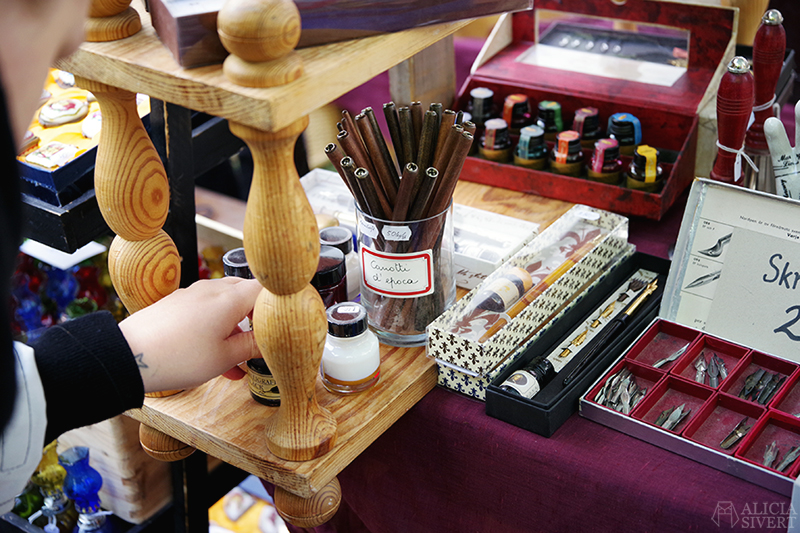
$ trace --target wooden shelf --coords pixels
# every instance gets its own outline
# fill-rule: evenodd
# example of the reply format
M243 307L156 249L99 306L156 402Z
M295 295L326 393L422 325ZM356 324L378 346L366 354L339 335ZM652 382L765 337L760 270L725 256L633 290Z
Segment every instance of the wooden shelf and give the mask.
M470 21L459 21L417 28L401 32L364 38L297 50L304 62L304 74L294 82L282 86L266 89L247 88L233 84L224 77L221 64L191 69L182 68L158 38L141 3L137 1L133 3L142 18L142 30L129 38L107 43L85 43L70 57L58 62L57 67L74 74L131 91L138 92L195 110L221 117L266 131L276 131L292 123L467 25Z
M362 393L348 396L329 393L318 379L316 390L319 403L333 414L338 424L336 444L333 450L319 458L303 462L291 462L276 457L267 448L264 421L277 409L259 404L250 397L246 379L234 381L219 377L197 388L166 398L146 398L143 408L126 412L129 416L245 471L278 485L302 497L310 497L341 471L392 424L435 386L437 377L436 362L426 356L424 348L393 348L381 344L381 378L376 386Z

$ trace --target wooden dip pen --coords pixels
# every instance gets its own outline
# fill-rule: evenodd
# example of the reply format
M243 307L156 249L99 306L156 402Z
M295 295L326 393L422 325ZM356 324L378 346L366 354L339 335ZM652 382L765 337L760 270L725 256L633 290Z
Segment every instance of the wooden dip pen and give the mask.
M316 269L319 247L317 226L293 163L293 145L308 123L307 112L424 50L467 24L463 21L294 51L300 26L296 7L288 0L229 0L217 16L221 42L233 53L224 64L183 71L156 37L146 12L127 1L94 0L87 28L91 41L56 66L76 75L79 83L96 93L104 118L104 132L99 143L96 173L98 203L117 238L112 246L112 275L124 304L133 312L178 288L181 259L162 227L169 203L169 188L163 166L139 121L131 116L136 92L228 119L231 131L246 142L254 157L254 177L245 215L244 242L251 270L264 287L255 307L253 324L258 345L279 385L282 397L279 409L254 404L241 384L220 377L198 387L165 397L146 397L143 407L126 413L141 423L140 439L146 451L160 460L180 460L198 449L276 485L275 502L281 517L296 525L310 528L325 522L337 511L341 496L336 475L436 384L436 366L420 349L381 348L381 381L373 388L352 398L326 392L317 377L327 325L321 300L309 282ZM335 78L347 62L362 57L378 70ZM338 80L332 84L321 83L329 78Z

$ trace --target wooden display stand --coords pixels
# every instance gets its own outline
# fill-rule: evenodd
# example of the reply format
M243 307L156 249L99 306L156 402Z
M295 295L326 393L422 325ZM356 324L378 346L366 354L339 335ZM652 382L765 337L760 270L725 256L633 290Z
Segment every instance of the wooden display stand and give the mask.
M124 302L133 311L151 302L141 300L147 278L128 279L130 265L157 259L156 249L167 250L166 270L180 261L168 245L159 249L151 244L167 240L160 211L146 225L130 223L142 214L135 201L152 201L160 206L168 197L158 157L120 157L142 150L140 131L129 129L125 102L136 92L228 119L233 132L250 145L255 167L245 226L245 247L254 273L265 288L257 302L254 317L255 336L284 396L279 409L253 405L246 392L222 378L168 398L148 398L143 408L128 414L147 425L142 431L145 447L160 458L179 459L193 447L275 483L280 488L276 496L280 513L293 522L308 527L322 523L334 513L340 498L336 474L436 384L436 367L421 349L383 349L382 382L368 393L349 398L325 393L316 377L327 324L321 300L309 283L316 267L319 243L315 221L292 162L292 146L307 124L307 113L450 35L469 22L456 22L296 51L282 49L303 64L302 74L283 75L248 85L276 85L269 88L256 88L233 84L226 76L229 70L216 66L183 71L156 37L146 12L137 4L143 29L125 40L84 44L75 54L59 63L58 68L71 72L98 95L104 115L104 131L99 150L115 150L115 163L107 159L104 167L98 154L98 203L110 202L109 224L119 237L110 254L116 256L112 269L128 298ZM102 199L103 177L115 176L133 186L132 196ZM251 62L280 61L262 56L243 57ZM240 24L221 24L228 34L241 35L229 29ZM358 72L346 67L356 61L362 67ZM159 295L168 293L172 286L156 289ZM160 193L139 185L152 183ZM261 4L251 0L237 4ZM181 279L168 273L167 279Z

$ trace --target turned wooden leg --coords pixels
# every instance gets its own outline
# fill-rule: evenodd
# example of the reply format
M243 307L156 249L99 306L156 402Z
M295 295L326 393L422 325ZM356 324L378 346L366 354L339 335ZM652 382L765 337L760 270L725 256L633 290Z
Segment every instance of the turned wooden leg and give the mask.
M303 72L302 60L294 50L300 38L300 16L296 5L290 0L228 0L219 12L217 19L218 34L223 45L231 54L223 63L223 71L228 79L237 84L250 87L271 87L288 83L298 78Z
M305 499L276 486L274 494L274 502L279 515L286 521L298 527L311 528L321 525L331 519L338 509L341 502L341 489L338 479L334 477L327 485L323 487L311 498Z
M138 115L134 93L82 78L75 77L79 86L92 92L98 100L103 118L103 125L95 166L95 191L99 207L106 222L116 235L109 250L109 272L116 291L128 311L133 313L157 301L180 286L180 258L174 242L162 229L169 210L169 183L162 163ZM149 396L167 396L181 391L163 391ZM161 458L165 452L156 450L154 457ZM145 445L145 450L149 453L154 449Z
M88 42L102 42L118 40L134 35L141 29L141 22L137 11L130 6L131 0L92 0L88 18L85 25L85 37Z
M316 270L320 246L316 221L301 185L293 161L293 148L297 138L309 123L306 117L277 132L266 132L236 123L230 123L231 132L241 138L250 148L254 162L254 174L246 209L244 229L244 245L251 271L266 289L258 297L253 316L253 327L259 348L281 391L281 406L266 422L267 445L276 456L293 461L309 460L328 452L335 444L336 422L330 413L318 404L315 394L315 386L327 328L324 306L317 292L309 283Z

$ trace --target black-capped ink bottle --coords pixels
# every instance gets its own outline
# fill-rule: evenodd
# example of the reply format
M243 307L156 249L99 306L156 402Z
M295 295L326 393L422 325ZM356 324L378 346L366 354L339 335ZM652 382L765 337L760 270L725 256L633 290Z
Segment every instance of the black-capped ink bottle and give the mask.
M257 357L247 361L248 386L252 398L259 403L269 406L280 406L280 395L276 380L262 357ZM224 254L222 260L225 275L252 280L253 276L246 258L244 248L235 248ZM249 319L239 324L242 329L252 329Z
M561 104L556 101L545 100L538 103L538 115L537 124L544 129L545 136L545 140L551 142L555 141L558 133L564 130Z
M619 184L621 180L622 163L620 156L618 141L615 139L601 139L595 143L594 149L590 164L587 169L587 178L599 182L609 184Z
M537 125L532 125L522 128L517 146L514 152L514 163L519 166L536 170L542 170L547 167L548 151L544 138L544 129Z
M322 245L333 246L341 250L345 257L346 284L347 290L347 300L355 300L360 292L360 283L362 272L360 261L354 250L353 239L353 233L345 227L341 226L333 226L320 230L320 241Z
M577 131L581 137L581 144L583 148L592 148L595 142L601 138L602 134L600 126L598 109L593 107L584 107L575 111L572 128L573 131Z
M632 156L636 146L642 143L642 137L641 124L638 118L629 113L616 113L609 117L607 131L608 137L617 139L621 155Z
M368 328L366 310L361 304L353 302L342 302L327 309L328 331L320 366L320 371L323 385L332 392L341 393L355 393L364 391L377 383L380 377L380 351L378 337Z
M500 118L494 118L486 121L484 125L485 130L481 142L479 152L481 156L488 160L499 162L510 162L512 157L512 148L509 133L508 126L505 120Z
M326 308L330 307L337 303L347 301L347 286L345 257L341 250L332 246L322 245L320 248L320 255L317 270L311 281L311 285L314 286L320 295Z
M527 398L532 398L554 378L556 374L555 370L551 362L546 357L537 357L521 369L514 372L500 385L500 389L513 395L520 396Z
M533 122L530 110L529 98L524 94L511 94L505 97L502 118L507 122L511 135L518 135L523 127L527 126Z
M626 187L652 193L657 191L661 186L663 181L662 170L658 163L659 152L656 148L646 145L640 145L635 148L633 159L628 171L626 178Z
M550 155L550 171L557 174L575 177L580 177L584 167L584 162L579 133L571 130L567 130L558 134L556 138L556 143Z

